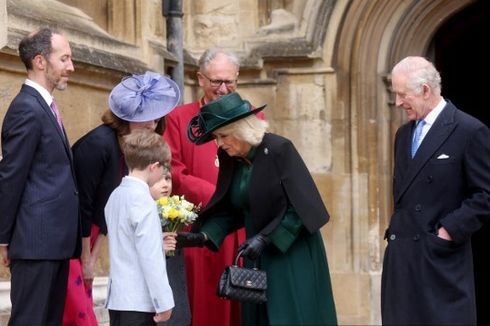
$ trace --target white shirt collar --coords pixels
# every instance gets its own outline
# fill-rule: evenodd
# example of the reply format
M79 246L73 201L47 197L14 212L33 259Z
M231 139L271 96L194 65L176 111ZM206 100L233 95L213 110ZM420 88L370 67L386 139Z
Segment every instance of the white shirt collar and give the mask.
M149 188L149 185L143 180L137 177L132 176L128 175L124 176L124 178L133 181L131 182L136 182L142 184L140 185L144 185L147 188Z
M446 102L443 97L441 100L431 112L423 119L427 125L432 126L434 123L438 116L442 111L446 105L447 102Z
M53 98L49 91L44 88L44 87L32 80L28 79L26 79L24 83L25 84L33 88L38 91L48 105L49 106L51 106L52 101L53 103Z

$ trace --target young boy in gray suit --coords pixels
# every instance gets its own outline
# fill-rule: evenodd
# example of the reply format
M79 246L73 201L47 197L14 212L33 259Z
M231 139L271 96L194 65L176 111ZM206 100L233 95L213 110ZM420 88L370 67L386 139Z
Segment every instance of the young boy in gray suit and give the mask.
M150 193L150 187L161 178L170 161L170 151L163 138L154 132L146 129L133 131L125 137L122 146L124 155L129 171L129 175L124 177L121 183L112 193L105 207L105 213L108 232L109 246L110 268L106 307L109 311L110 321L110 326L141 325L154 325L170 318L174 302L172 291L168 282L163 246L161 226L155 202Z

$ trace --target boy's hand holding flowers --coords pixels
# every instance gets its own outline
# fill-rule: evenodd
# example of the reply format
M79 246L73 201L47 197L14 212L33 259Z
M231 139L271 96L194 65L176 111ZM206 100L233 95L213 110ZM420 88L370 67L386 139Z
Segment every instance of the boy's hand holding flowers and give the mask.
M163 232L163 247L164 249L166 254L175 250L176 248L177 241L176 239L177 233L173 232Z
M159 215L161 220L162 228L163 232L176 232L181 230L185 226L192 224L198 216L197 213L202 205L195 205L189 201L185 200L184 196L179 196L175 195L173 196L166 196L159 198L156 202ZM167 252L167 256L172 256L175 254L173 249Z

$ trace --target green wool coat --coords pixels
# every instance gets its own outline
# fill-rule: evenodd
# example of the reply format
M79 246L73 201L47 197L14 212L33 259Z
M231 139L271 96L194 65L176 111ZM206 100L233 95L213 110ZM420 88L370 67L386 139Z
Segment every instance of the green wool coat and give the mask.
M309 231L292 205L287 206L285 212L268 235L271 242L260 257L255 262L244 260L247 267L255 266L266 271L268 279L266 304L242 304L242 316L243 326L292 325L336 325L337 323L327 260L323 241L319 230ZM217 250L227 234L244 225L248 239L263 230L258 230L251 214L255 202L251 201L249 196L251 180L254 176L254 167L257 149L255 148L247 155L251 163L243 161L233 163L233 173L228 190L216 206L211 202L212 209L200 228L208 235L210 248ZM298 153L294 151L293 159L302 161ZM274 144L270 144L267 148L274 151ZM225 169L228 162L224 159ZM281 182L276 184L281 188ZM224 167L220 164L220 170ZM301 171L300 175L306 171Z

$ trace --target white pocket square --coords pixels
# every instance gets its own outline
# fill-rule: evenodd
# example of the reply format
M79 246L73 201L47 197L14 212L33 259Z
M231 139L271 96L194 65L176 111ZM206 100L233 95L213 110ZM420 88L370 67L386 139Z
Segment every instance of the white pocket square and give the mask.
M437 159L440 160L444 159L448 159L450 157L446 154L442 154L438 156Z

